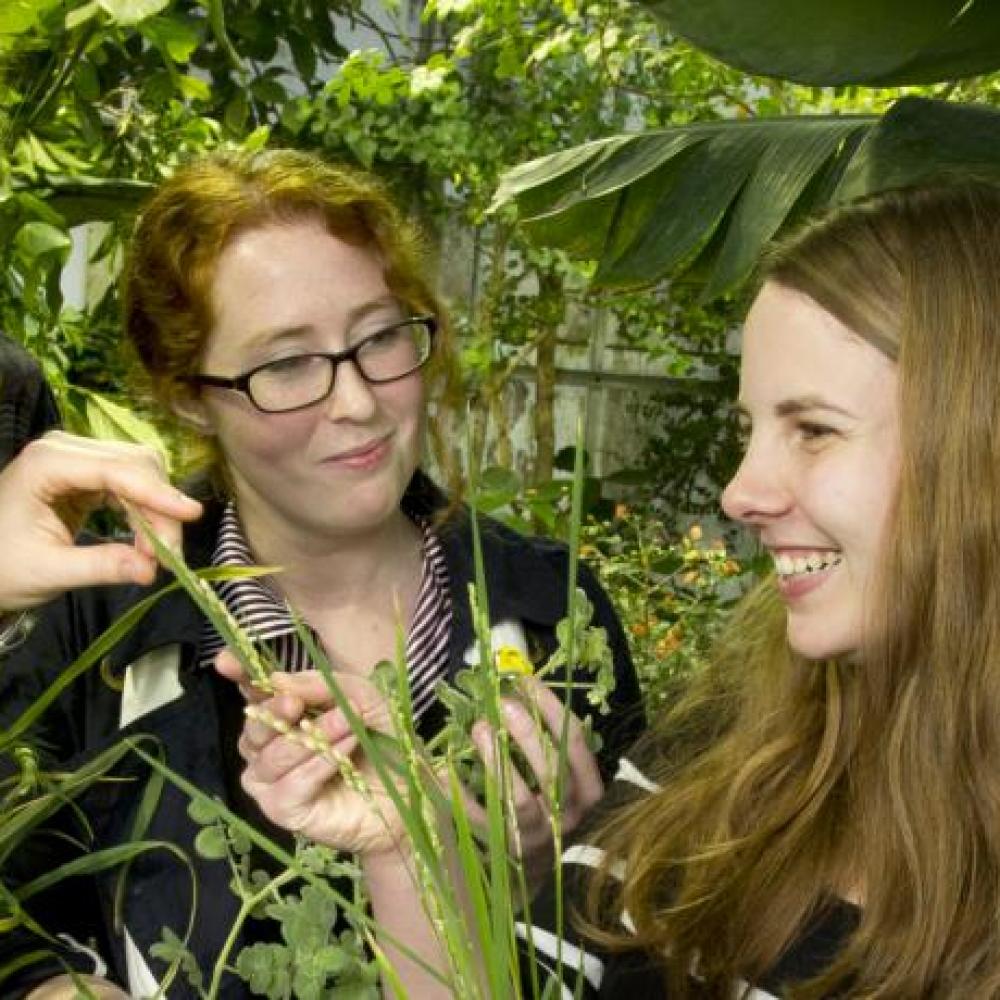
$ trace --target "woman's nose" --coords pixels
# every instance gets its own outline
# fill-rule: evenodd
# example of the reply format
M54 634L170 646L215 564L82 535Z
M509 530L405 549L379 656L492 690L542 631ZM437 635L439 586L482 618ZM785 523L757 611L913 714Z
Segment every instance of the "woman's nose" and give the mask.
M791 492L787 480L787 470L777 456L767 454L766 450L751 443L735 474L723 491L721 505L726 515L732 519L748 524L758 524L784 514L791 506Z
M355 364L348 359L338 365L335 375L333 388L326 401L325 414L329 420L351 420L360 422L372 418L377 408L377 404L372 385L363 377Z

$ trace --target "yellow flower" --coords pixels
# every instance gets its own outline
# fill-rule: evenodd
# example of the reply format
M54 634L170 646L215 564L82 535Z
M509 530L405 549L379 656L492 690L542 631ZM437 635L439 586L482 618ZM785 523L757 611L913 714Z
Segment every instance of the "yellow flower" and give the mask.
M703 536L703 531L700 525L696 524L692 524L688 531L688 536L692 541L697 542L701 540Z
M533 666L521 650L513 646L504 645L497 649L495 655L497 667L500 673L507 673L527 675L533 674Z

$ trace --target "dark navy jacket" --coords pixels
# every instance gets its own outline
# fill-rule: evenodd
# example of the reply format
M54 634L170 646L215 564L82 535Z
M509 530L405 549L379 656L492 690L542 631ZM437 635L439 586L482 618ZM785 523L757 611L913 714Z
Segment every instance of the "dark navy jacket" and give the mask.
M103 662L74 683L44 717L37 736L51 745L55 761L71 769L127 735L143 733L156 740L171 768L246 816L246 803L235 802L239 765L234 746L239 716L238 693L211 670L196 668L202 615L182 591L167 594ZM566 614L567 551L560 543L521 536L484 517L481 528L492 622L519 621L528 637L530 650L542 661L555 647L554 625ZM152 589L129 586L98 588L68 594L47 607L28 642L0 665L0 725L7 725L120 614L168 580L164 577ZM198 904L191 946L203 970L210 972L238 909L226 862L201 859L190 849L196 829L186 812L187 798L168 782L144 838L176 845L188 853L198 880ZM126 873L121 918L130 936L157 976L165 966L147 955L166 924L183 936L191 909L191 876L172 852L157 848L135 859ZM68 933L76 942L92 944L108 963L108 977L124 985L126 960L121 927L115 924L114 901L121 869L103 875L66 880L28 907L50 931ZM617 681L610 714L594 717L594 727L605 739L600 758L604 775L643 726L640 693L623 632L609 600L588 568L581 567L579 582L595 607L594 623L606 628L614 656ZM98 848L129 841L149 770L133 756L118 771L134 781L99 783L80 800ZM472 537L468 515L461 509L437 527L446 559L454 614L448 671L453 678L473 640L467 593L473 574ZM179 695L120 729L125 668L156 650L180 645ZM222 506L215 502L185 535L185 559L195 568L210 563ZM16 881L54 867L61 859L59 841L37 837L3 876ZM419 473L404 498L404 509L431 515L446 503L441 492ZM64 970L52 964L34 966L0 984L0 998L21 996L26 988ZM0 968L38 946L38 939L16 932L0 936ZM439 728L444 714L435 705L420 722L425 736ZM65 960L83 971L93 971L93 962L79 951L67 950ZM245 986L231 978L220 993L224 998L248 995ZM194 996L180 976L168 992L171 997ZM572 705L579 716L590 714L582 696Z

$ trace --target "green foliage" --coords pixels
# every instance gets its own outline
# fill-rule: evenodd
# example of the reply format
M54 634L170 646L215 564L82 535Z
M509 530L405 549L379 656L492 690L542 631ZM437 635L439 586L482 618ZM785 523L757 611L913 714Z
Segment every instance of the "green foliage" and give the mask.
M611 289L647 284L678 274L701 279L706 300L740 285L749 274L765 242L800 221L803 215L840 200L957 171L1000 177L999 111L908 97L899 101L882 119L863 115L821 115L675 127L637 135L623 135L532 161L508 173L497 195L498 206L516 202L536 240L598 262L593 287Z
M770 570L767 559L742 559L728 549L722 537L705 540L701 526L695 525L676 540L664 527L662 518L655 513L632 510L621 504L614 518L608 521L589 520L581 530L581 555L594 568L618 611L627 633L650 717L676 694L687 678L704 667L713 643L725 623L726 613L756 579Z
M475 500L480 510L497 518L514 529L527 534L540 533L557 538L568 539L570 530L572 480L565 478L556 478L533 485L527 485L522 476L510 469L492 466L481 473ZM600 501L600 482L592 476L584 480L585 509L589 511Z
M317 65L344 53L332 27L339 8L313 0L294 0L279 7L251 0L71 0L67 3L9 3L0 16L0 94L0 326L38 355L72 429L142 440L152 434L147 421L109 419L93 392L120 398L127 368L118 350L120 317L114 284L131 215L142 197L179 162L224 144L261 145L291 91L315 92ZM92 222L104 223L103 235L89 251L92 282L82 309L65 304L59 276L70 248L69 227ZM288 45L292 67L282 57L278 40ZM86 398L73 391L73 386L91 390Z
M439 683L436 693L446 710L447 722L431 744L431 748L447 757L464 785L480 799L485 795L486 775L482 761L471 740L472 727L486 716L486 705L495 697L525 700L519 678L531 674L553 687L566 688L566 683L555 679L562 673L572 675L572 689L586 692L587 701L597 713L607 714L615 680L612 655L604 628L591 625L594 610L583 590L577 588L574 615L561 619L556 628L557 647L544 664L532 664L523 650L491 641L491 663L485 668L479 664L458 671L453 682ZM538 790L531 771L516 747L511 747L514 765L532 789ZM600 737L592 729L588 721L584 734L590 751L597 753L601 747ZM572 671L567 670L570 655L574 658ZM557 751L553 744L548 750L554 757ZM475 609L475 596L473 592L470 596Z
M637 126L714 119L747 102L747 79L671 38L644 10L623 0L596 0L586 3L539 0L517 4L473 0L461 3L428 3L418 35L409 35L404 25L383 35L384 49L355 52L341 62L321 92L292 100L275 136L362 162L383 174L406 201L420 211L432 230L450 238L457 224L473 229L473 302L455 302L468 395L494 406L516 365L533 362L544 371L554 364L535 350L564 320L567 302L581 297L590 269L561 253L531 245L514 226L511 213L485 214L503 170L522 158ZM552 420L537 421L538 452L552 451ZM541 490L553 472L544 461L530 472L536 486ZM662 326L647 341L662 347L671 337ZM507 465L502 439L495 460Z
M176 965L183 976L199 993L203 993L204 978L196 960L187 947L186 942L177 936L175 932L168 927L164 927L161 936L161 940L153 944L150 949L150 953L154 958L158 958L170 965Z
M231 888L241 903L239 912L209 980L185 942L166 927L152 951L153 956L177 965L198 997L216 997L223 973L229 970L243 980L252 994L271 998L313 1000L332 995L374 1000L378 997L378 966L366 949L362 922L349 919L352 911L365 906L358 867L351 859L319 845L297 840L294 853L276 875L259 868L261 840L244 822L231 815L222 804L198 794L189 802L188 815L202 827L195 839L195 849L204 858L227 862L232 872ZM248 920L271 920L278 940L248 945L232 956L238 932ZM328 878L355 885L354 899L348 902L327 883Z
M1000 11L995 4L957 0L923 0L917 6L905 0L881 0L876 4L860 4L852 0L833 0L825 3L803 4L795 0L760 0L751 6L738 0L644 0L645 4L678 33L721 60L746 71L816 84L866 83L872 85L937 82L951 78L973 76L1000 68Z

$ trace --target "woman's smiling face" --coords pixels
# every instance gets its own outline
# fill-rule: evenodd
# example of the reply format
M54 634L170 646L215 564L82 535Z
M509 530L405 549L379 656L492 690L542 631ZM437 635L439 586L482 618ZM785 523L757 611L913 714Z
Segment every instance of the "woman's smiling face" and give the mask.
M744 329L739 406L751 428L745 459L722 496L726 514L750 527L773 556L780 590L788 608L788 639L794 651L813 659L858 653L864 642L884 536L893 509L899 470L899 429L896 364L807 297L772 282L765 285L750 311Z
M192 409L202 428L216 436L234 485L241 515L248 531L302 541L375 531L398 513L400 499L418 463L423 440L424 388L420 371L383 386L366 383L352 362L339 365L330 397L297 412L266 414L257 410L243 393L207 388ZM319 222L307 219L250 230L238 236L220 255L213 283L211 300L215 324L207 341L201 372L233 376L267 362L307 352L339 352L407 315L388 287L376 251L350 244L330 234Z

